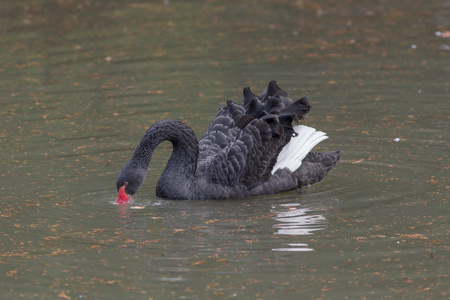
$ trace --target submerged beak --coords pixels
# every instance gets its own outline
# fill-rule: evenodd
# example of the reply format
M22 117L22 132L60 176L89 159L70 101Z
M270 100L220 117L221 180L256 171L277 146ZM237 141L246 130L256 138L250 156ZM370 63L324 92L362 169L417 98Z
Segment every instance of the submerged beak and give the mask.
M132 198L132 196L127 194L126 195L125 188L128 184L129 183L124 183L124 184L119 190L117 197L116 204L121 204L129 202L131 202Z

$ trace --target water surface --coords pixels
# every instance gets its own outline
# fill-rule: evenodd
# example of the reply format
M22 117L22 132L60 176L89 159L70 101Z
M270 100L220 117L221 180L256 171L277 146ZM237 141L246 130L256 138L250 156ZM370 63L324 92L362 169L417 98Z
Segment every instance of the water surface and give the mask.
M283 298L324 299L443 299L450 295L448 170L449 118L449 7L447 1L363 1L245 1L153 1L149 2L107 1L27 1L0 3L0 91L1 113L0 149L1 207L0 288L4 299L230 299L279 299ZM295 99L307 95L314 106L305 124L326 132L331 138L317 146L319 151L342 150L342 162L320 183L298 191L249 199L218 201L174 201L157 199L154 188L171 151L170 143L158 147L144 186L138 191L132 207L114 205L115 179L147 128L155 122L169 117L187 122L200 138L218 107L229 98L240 102L243 87L250 86L255 93L261 91L272 78Z

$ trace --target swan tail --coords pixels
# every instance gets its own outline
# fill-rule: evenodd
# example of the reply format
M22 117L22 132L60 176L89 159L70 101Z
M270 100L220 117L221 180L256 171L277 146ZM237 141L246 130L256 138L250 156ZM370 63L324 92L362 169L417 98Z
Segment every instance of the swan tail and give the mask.
M340 151L333 151L331 152L323 153L311 152L305 157L300 167L295 172L295 176L297 177L298 187L301 188L301 187L311 185L320 181L321 181L336 164L340 158Z

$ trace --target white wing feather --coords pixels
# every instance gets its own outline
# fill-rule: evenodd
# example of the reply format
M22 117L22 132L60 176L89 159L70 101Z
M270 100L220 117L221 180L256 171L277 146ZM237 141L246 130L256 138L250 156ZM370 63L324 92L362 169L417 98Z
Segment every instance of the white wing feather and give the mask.
M302 161L309 152L319 143L324 140L328 138L324 132L318 131L314 128L302 125L299 125L294 127L295 132L299 135L291 138L290 142L283 148L278 157L275 165L272 171L273 175L278 169L287 168L293 172L297 170L301 165Z

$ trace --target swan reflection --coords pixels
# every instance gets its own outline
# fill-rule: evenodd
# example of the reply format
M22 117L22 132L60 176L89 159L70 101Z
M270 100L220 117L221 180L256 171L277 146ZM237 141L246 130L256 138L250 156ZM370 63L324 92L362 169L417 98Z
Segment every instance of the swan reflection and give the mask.
M275 234L300 236L307 235L311 235L316 231L325 229L327 225L327 220L322 214L313 214L314 210L307 208L300 208L298 203L291 204L283 204L278 207L274 206L274 212L276 215L275 220L279 222L272 227L277 230ZM300 252L309 251L313 251L314 249L309 247L307 243L289 243L285 245L290 247L277 248L271 249L274 251L296 251Z

